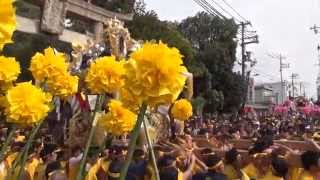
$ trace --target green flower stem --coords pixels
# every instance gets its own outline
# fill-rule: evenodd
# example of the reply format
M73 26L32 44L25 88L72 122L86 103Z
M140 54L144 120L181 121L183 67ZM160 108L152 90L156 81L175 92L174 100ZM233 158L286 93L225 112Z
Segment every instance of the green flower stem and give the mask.
M125 180L129 166L132 160L133 154L135 150L136 143L141 127L142 123L144 119L145 114L147 107L147 105L143 103L140 109L140 112L139 112L137 121L135 126L131 134L130 139L130 143L128 149L128 153L126 161L124 165L121 170L120 179L121 180Z
M19 178L17 179L22 179L22 170L23 170L25 165L28 158L28 153L31 146L32 142L41 126L42 122L39 123L32 129L31 134L29 137L23 153L20 165L20 169L17 177Z
M83 152L83 157L80 163L80 167L77 176L77 180L81 180L84 179L84 173L86 161L89 149L92 142L93 137L95 132L98 120L98 118L95 118L97 111L99 111L101 103L101 95L98 95L95 106L95 110L94 110L92 118L93 118L92 124L92 128L90 129L90 133L88 138L84 153Z
M1 149L0 154L0 162L2 162L5 156L7 149L13 138L15 132L17 128L14 124L13 127L10 132L7 138L6 139L6 140Z
M143 120L144 129L147 141L149 151L151 155L151 159L153 164L154 172L155 170L156 180L160 180L159 171L158 169L156 160L152 144L150 138L148 130L146 124L146 120L144 117Z

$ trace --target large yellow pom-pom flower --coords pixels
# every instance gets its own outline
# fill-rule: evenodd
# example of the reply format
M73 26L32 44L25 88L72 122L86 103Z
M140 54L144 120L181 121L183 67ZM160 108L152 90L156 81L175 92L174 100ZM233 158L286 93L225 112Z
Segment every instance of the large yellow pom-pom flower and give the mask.
M124 84L124 80L125 70L123 66L124 65L124 61L116 61L115 57L111 56L112 57L103 57L98 59L94 62L91 64L86 77L85 80L89 89L90 89L92 93L98 93L96 94L107 93L112 93L120 89Z
M102 116L99 120L99 126L103 127L106 131L112 134L117 136L127 134L131 132L135 125L136 121L137 115L129 110L123 107L121 102L116 100L111 100L109 104L108 103L109 111L106 115Z
M0 56L0 85L1 85L15 81L20 73L20 66L18 62L12 57L8 57Z
M142 104L141 99L138 98L132 94L129 90L125 88L121 88L120 93L120 99L124 107L125 107L134 112L138 112L141 104Z
M183 121L188 120L192 115L193 114L192 107L191 103L188 100L184 99L179 99L181 100L177 100L173 105L172 110L171 108L171 113L175 119Z
M50 47L44 50L44 54L38 53L37 53L32 57L31 64L29 70L31 71L34 78L39 81L42 82L47 79L47 78L52 77L57 75L66 74L68 69L68 64L63 53L55 53L53 49Z
M1 52L5 44L12 42L11 39L14 32L16 28L16 24L15 9L14 9L12 4L12 0L0 0L0 42L0 50Z
M7 121L9 122L26 125L37 123L44 119L47 115L50 109L50 103L52 99L51 95L47 94L37 87L32 85L31 82L26 82L22 83L19 83L14 87L8 90L6 97L7 102L6 111L7 117Z
M69 74L60 74L62 75L58 75L52 78L49 78L47 82L48 87L49 91L52 95L58 96L64 99L73 95L78 92L78 83L79 79L77 76L73 76Z
M183 65L182 56L176 48L170 48L166 45L160 42L161 43L146 43L142 48L131 54L131 59L125 66L127 73L126 83L126 87L133 95L138 97L150 105L165 104L169 104L175 101L182 90L185 84L186 78L183 74L187 72L187 70Z

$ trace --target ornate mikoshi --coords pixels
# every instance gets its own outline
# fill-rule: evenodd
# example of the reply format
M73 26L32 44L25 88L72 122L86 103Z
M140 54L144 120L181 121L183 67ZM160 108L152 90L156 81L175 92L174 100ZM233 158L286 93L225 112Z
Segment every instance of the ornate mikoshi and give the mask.
M71 68L73 72L81 74L89 66L90 62L94 61L98 57L104 55L113 55L119 60L127 57L129 53L141 47L141 41L137 41L131 38L130 34L127 28L124 27L124 23L114 17L105 23L106 28L105 29L104 40L101 42L94 42L88 39L87 44L72 43L73 50L72 55L72 59ZM160 138L164 138L170 136L170 120L169 113L170 105L162 105L153 110L149 109L147 113L148 113L148 119L147 128L153 142L157 141ZM187 77L187 84L186 89L184 95L187 99L191 100L193 93L193 75L190 73L186 73L183 75ZM141 132L140 135L140 145L143 146L147 144L146 140L145 133ZM77 122L71 122L72 126L70 128L70 132L78 132L72 129L77 127ZM78 135L70 133L70 139L77 139ZM96 134L102 135L99 129ZM80 107L75 106L76 109ZM97 139L93 141L98 142ZM143 127L141 130L143 131Z
M107 27L105 31L106 35L106 42L110 42L109 43L111 50L111 54L115 56L119 59L124 58L127 56L129 51L133 49L137 46L139 46L138 42L131 38L130 34L127 28L124 27L124 23L117 19L118 18L113 18L106 22Z

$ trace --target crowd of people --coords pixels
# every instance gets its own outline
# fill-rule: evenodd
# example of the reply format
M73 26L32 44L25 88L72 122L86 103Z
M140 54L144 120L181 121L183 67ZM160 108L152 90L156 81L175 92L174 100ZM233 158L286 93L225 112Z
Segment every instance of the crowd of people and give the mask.
M194 118L182 124L176 124L173 128L173 134L170 138L160 139L154 145L154 149L160 180L232 180L236 179L245 180L315 180L320 179L320 148L317 142L319 136L317 132L317 122L298 115L285 119L275 116L251 117L243 116L238 118L230 117L208 118L202 121L198 118ZM38 138L33 143L26 164L23 168L22 173L23 180L76 180L79 168L83 153L83 149L79 146L70 147L54 143L45 136ZM121 169L126 161L128 151L126 142L118 139L105 144L104 147L90 147L85 168L85 180L114 180L119 179ZM10 148L5 154L4 160L0 164L0 180L15 180L21 167L14 161L25 146L28 130L23 131L19 130L15 135L15 140L11 143ZM144 146L139 146L135 150L126 178L128 180L151 180L156 179L156 172L148 151ZM284 143L292 140L298 140L313 148L289 147ZM236 146L233 142L244 139L250 140L253 144L245 149ZM5 127L2 127L1 136L1 141L5 142L6 134Z

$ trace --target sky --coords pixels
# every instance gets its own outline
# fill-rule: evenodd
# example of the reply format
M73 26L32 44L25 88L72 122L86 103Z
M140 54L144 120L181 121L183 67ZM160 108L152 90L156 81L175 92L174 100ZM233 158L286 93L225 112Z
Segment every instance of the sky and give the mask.
M283 75L284 79L289 81L291 73L298 73L299 77L295 82L303 82L306 87L308 97L316 97L316 84L315 84L319 69L317 65L318 63L318 54L316 48L320 40L320 33L317 35L309 28L315 24L320 25L320 0L230 0L225 0L241 15L252 23L252 27L248 30L256 30L259 36L260 43L256 45L254 44L248 46L247 50L254 52L252 56L258 63L253 71L260 75L255 78L256 83L267 82L280 81L279 60L270 58L269 54L281 54L286 57L283 63L289 63L291 68L285 69ZM147 9L156 11L161 20L180 21L188 16L192 16L203 9L192 0L144 0L147 5ZM206 0L215 6L214 1L221 5L236 18L240 19L222 0ZM237 57L240 59L239 50Z

